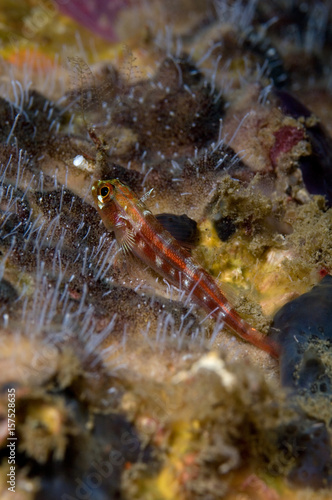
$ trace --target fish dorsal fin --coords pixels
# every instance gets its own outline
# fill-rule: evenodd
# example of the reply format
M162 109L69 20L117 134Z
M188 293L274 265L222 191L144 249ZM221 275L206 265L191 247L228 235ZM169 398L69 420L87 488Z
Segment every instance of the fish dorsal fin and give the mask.
M154 189L155 188L152 188L144 194L140 199L139 201L144 204L146 201L151 195Z

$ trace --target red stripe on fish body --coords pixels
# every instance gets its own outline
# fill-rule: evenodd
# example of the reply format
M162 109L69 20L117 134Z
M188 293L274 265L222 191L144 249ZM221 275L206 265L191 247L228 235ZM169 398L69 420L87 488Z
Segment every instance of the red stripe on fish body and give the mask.
M99 212L106 227L114 232L118 243L125 252L131 252L138 258L175 286L188 292L192 300L217 319L221 317L225 324L243 339L270 353L274 357L278 356L276 349L265 339L263 335L243 320L230 304L210 274L205 271L200 265L196 264L189 254L162 226L147 208L143 202L138 199L130 189L115 178L110 181L98 181L93 185L92 192Z

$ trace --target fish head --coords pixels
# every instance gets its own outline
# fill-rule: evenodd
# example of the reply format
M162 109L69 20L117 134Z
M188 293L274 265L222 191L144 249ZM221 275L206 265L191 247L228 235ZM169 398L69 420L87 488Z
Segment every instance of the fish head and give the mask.
M114 230L123 224L123 220L127 219L128 217L127 213L129 204L135 197L129 188L117 179L110 180L99 180L95 182L92 187L92 195L99 213L103 222L107 229Z

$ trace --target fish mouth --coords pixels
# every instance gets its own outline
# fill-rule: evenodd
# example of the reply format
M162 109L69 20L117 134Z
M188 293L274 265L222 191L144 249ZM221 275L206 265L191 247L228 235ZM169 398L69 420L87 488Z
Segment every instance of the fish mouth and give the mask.
M92 192L95 192L97 189L100 183L100 180L96 180L98 181L94 181L94 183L93 183L91 188Z
M97 201L98 197L98 192L99 188L103 181L99 180L95 180L92 185L91 190L93 196Z

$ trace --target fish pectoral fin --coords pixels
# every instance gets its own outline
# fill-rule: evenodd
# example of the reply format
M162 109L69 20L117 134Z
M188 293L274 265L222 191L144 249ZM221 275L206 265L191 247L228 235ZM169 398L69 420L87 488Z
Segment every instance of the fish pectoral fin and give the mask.
M127 254L132 253L133 249L135 245L135 234L132 230L127 228L123 233L121 237L121 240L118 242L120 247L124 254Z

